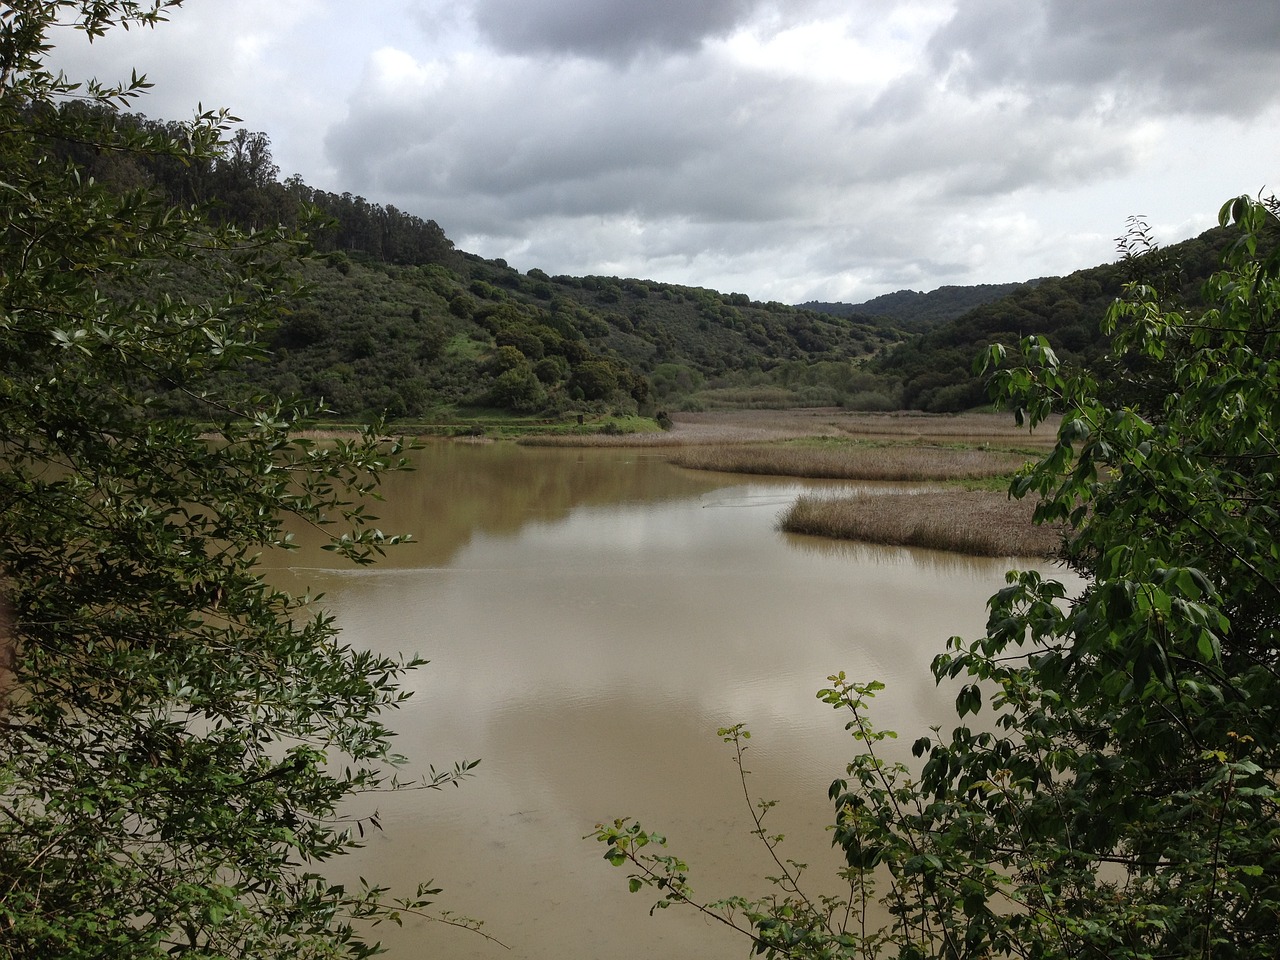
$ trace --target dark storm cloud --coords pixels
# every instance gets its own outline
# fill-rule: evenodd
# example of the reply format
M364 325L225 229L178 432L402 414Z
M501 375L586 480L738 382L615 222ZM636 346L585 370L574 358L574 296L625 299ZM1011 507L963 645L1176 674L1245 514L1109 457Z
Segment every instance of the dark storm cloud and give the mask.
M1237 0L1212 3L1205 0L1049 0L1037 4L1019 0L975 0L961 4L953 20L933 36L928 49L934 71L972 91L1006 87L1030 92L1044 108L1057 111L1122 107L1170 112L1207 113L1247 116L1276 99L1275 60L1280 34L1280 4L1274 0Z
M643 50L677 51L697 49L704 38L726 34L758 5L758 0L544 0L477 0L472 14L478 27L500 50L522 54L568 54L603 59L624 59Z
M375 90L352 110L352 118L332 128L326 146L346 179L372 194L417 198L423 205L461 204L469 224L489 202L506 206L508 217L636 214L684 217L695 221L770 220L786 216L800 192L829 179L823 167L844 162L830 152L807 149L832 120L822 109L796 111L795 102L814 99L807 83L729 72L711 73L678 60L649 68L649 83L640 88L632 76L595 64L563 63L558 66L502 62L501 69L449 73L428 90Z

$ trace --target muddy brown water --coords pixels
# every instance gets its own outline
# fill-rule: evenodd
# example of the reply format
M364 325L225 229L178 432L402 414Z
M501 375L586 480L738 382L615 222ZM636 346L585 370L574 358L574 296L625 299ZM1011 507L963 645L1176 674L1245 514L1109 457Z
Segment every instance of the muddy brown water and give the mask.
M293 587L318 589L351 644L426 657L432 662L411 677L412 699L390 719L413 770L480 757L476 775L459 788L376 797L384 830L370 833L365 848L331 872L341 879L363 876L408 892L427 879L444 888L439 907L484 921L484 929L510 949L443 924L408 918L403 928L378 928L393 960L433 957L548 960L746 957L748 943L688 910L649 911L652 893L628 894L625 870L609 867L589 833L597 822L628 815L668 836L671 850L690 862L694 890L707 898L768 893L773 864L748 832L752 826L729 748L716 737L717 728L744 721L753 733L746 759L754 795L779 801L766 825L787 836L781 854L809 864L814 891L835 892L826 790L854 750L841 717L814 696L834 671L888 684L874 706L876 725L900 731L899 752L932 725L949 723L954 690L935 688L927 666L951 634L980 635L987 600L1018 560L973 559L932 552L831 543L777 532L776 518L800 492L848 492L853 485L714 474L673 468L659 451L433 443L416 457L417 470L390 477L377 510L383 530L412 532L417 540L372 569L332 568L322 552L304 549L273 574Z

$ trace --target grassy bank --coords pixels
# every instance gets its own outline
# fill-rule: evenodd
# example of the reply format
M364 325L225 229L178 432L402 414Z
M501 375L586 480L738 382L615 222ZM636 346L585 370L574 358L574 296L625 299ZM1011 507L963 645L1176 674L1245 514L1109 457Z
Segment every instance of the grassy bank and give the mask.
M928 445L882 444L847 442L789 442L774 444L688 447L674 454L670 460L681 467L750 474L848 480L921 482L975 480L1007 477L1027 460L1027 455L1014 452Z
M871 543L952 551L978 556L1050 557L1056 552L1061 535L1057 529L1032 524L1033 502L1010 500L1003 492L954 490L913 494L891 494L833 498L801 496L785 514L779 526L788 532L823 536Z
M662 427L652 418L622 414L569 414L558 416L520 416L501 412L460 410L439 412L431 419L401 419L388 422L383 429L388 435L426 437L471 437L522 442L563 442L569 445L579 442L590 444L595 437L617 440L631 437L642 443L646 436L663 436ZM345 436L358 432L360 425L355 423L328 422L300 432L317 436Z

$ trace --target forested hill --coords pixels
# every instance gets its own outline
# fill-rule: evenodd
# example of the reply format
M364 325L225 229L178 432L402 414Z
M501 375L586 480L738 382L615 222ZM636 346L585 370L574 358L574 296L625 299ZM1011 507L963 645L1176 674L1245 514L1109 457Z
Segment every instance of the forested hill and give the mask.
M273 391L325 399L343 416L385 411L394 417L422 418L443 407L491 407L525 413L557 413L608 408L650 411L682 405L693 393L757 401L835 403L844 395L804 382L804 375L827 369L833 379L854 377L852 360L867 357L899 337L877 325L839 319L704 289L610 277L551 277L536 269L522 275L501 262L459 253L437 263L401 266L336 251L303 266L307 290L278 330L269 367L258 375ZM774 385L784 368L796 371L786 387Z
M835 404L848 401L860 388L854 364L905 338L893 324L877 318L840 317L701 288L615 277L549 276L537 268L521 274L504 263L457 251L437 223L356 196L318 191L294 177L281 181L265 135L239 131L216 159L201 167L126 148L131 136L170 125L135 116L103 114L102 122L118 127L121 151L88 150L75 143L54 142L50 152L106 184L160 191L176 204L209 204L213 218L249 229L303 223L312 207L324 221L306 223L317 256L299 266L303 289L274 336L268 360L244 374L246 387L323 402L346 420L384 413L394 418L425 419L462 408L487 408L548 415L607 409L648 412L684 404ZM171 410L187 410L186 400L169 397Z
M725 406L843 406L857 409L955 411L983 404L987 397L969 370L980 349L993 341L1013 343L1023 334L1045 333L1066 363L1091 363L1103 349L1098 323L1128 276L1131 261L1022 284L947 287L928 293L901 291L858 305L760 303L743 294L631 278L551 276L536 268L520 274L505 263L458 251L437 223L359 197L316 190L295 177L281 181L264 134L239 132L204 166L173 161L130 146L139 133L170 126L163 122L102 112L101 122L116 129L120 150L88 149L78 143L50 141L49 154L106 184L160 192L176 204L208 204L214 218L250 229L305 223L317 255L297 267L304 287L275 331L266 360L242 373L244 388L323 402L342 418L435 419L465 409L486 408L549 416L591 411L652 412ZM1222 238L1213 231L1139 262L1178 277L1191 292L1218 262ZM165 400L172 411L196 411L176 393ZM198 286L200 279L178 273L173 282Z
M1002 283L965 286L945 285L927 293L905 289L882 295L858 304L812 301L799 305L803 308L839 316L881 317L891 321L900 328L912 332L922 332L949 320L955 319L975 308L1005 296L1024 285L1019 283Z
M1219 266L1228 239L1225 231L1215 228L1184 242L1156 250L1137 228L1120 241L1128 255L1115 263L1081 270L1059 278L1047 278L1018 286L1013 291L911 339L871 362L872 370L896 387L903 408L945 412L967 409L986 402L985 388L971 373L972 362L985 346L998 342L1013 347L1023 335L1045 335L1063 363L1096 367L1107 346L1099 327L1109 305L1121 294L1124 283L1134 280L1154 283L1159 289L1191 305L1198 302L1200 285Z

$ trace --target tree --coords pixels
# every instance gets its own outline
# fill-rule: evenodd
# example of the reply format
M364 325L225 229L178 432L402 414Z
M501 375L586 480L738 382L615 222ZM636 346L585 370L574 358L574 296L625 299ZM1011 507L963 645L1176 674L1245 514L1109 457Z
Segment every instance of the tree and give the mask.
M609 361L601 359L590 359L574 366L570 379L570 388L580 392L584 399L592 401L607 399L619 386L618 370Z
M970 643L955 637L933 664L936 679L964 678L956 703L959 726L915 741L916 768L890 760L867 712L879 687L834 676L820 697L844 713L861 751L830 789L835 809L834 842L844 851L846 896L831 900L805 897L794 865L779 860L778 893L765 899L697 900L680 859L652 851L656 836L627 820L599 826L610 862L631 867L631 889L659 888L665 905L690 903L746 933L768 957L1271 957L1280 953L1280 550L1275 535L1280 526L1280 230L1275 203L1240 198L1225 205L1220 219L1235 230L1222 269L1205 284L1204 307L1185 311L1148 283L1130 282L1107 316L1115 354L1136 354L1158 366L1165 391L1105 391L1146 398L1134 406L1110 405L1089 373L1064 373L1042 337L1022 341L1023 364L1010 365L998 345L983 358L998 397L1034 425L1056 410L1063 415L1054 450L1015 479L1012 495L1039 495L1037 517L1069 524L1064 556L1088 578L1083 594L1068 598L1062 584L1033 572L1014 573L991 601L986 636ZM886 922L860 925L875 900L886 909ZM721 730L742 756L744 729ZM756 833L776 856L777 840L764 830L759 814Z
M502 371L494 380L487 394L487 401L497 407L510 409L519 412L535 412L544 407L547 401L547 392L542 382L538 379L532 366L526 359Z
M164 202L145 187L113 192L56 155L62 142L206 165L222 156L228 116L209 112L184 125L142 125L112 120L148 84L140 76L121 86L70 82L44 65L51 29L73 25L91 39L112 28L152 26L181 1L26 0L0 8L0 611L0 648L6 652L0 730L0 955L17 958L354 957L371 953L365 926L427 904L427 888L398 906L377 886L349 890L324 880L319 865L356 845L364 823L345 821L344 801L356 792L393 788L400 763L381 715L401 701L404 672L416 664L345 647L327 616L262 579L258 555L290 546L290 524L332 529L330 548L365 563L394 540L369 525L364 505L383 471L397 467L399 448L371 430L355 441L316 445L295 438L291 428L305 412L268 400L221 395L219 375L256 355L286 290L301 239L278 230L246 235ZM202 409L203 425L155 416L157 390L183 392ZM435 788L466 774L464 763L415 784ZM200 277L199 295L178 296L172 276Z

